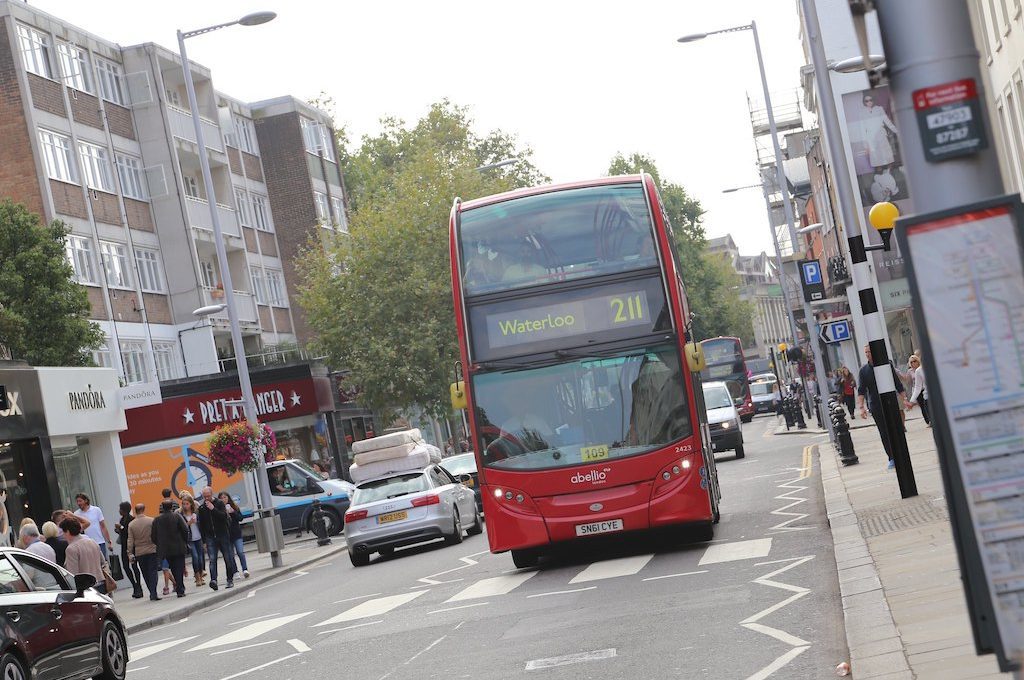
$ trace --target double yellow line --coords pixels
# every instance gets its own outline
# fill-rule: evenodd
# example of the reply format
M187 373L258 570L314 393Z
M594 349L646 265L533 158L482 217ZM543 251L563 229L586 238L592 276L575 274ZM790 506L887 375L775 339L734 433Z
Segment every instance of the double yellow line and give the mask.
M815 447L814 445L804 446L803 452L801 472L798 479L803 479L807 478L811 475L813 467L812 464L812 452Z

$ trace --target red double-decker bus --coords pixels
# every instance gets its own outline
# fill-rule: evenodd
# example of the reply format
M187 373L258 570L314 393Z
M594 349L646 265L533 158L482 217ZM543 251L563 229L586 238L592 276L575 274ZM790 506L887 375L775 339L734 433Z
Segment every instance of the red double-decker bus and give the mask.
M718 337L701 341L707 367L700 373L704 381L722 381L726 383L734 399L738 401L736 407L743 423L750 422L756 413L749 386L749 375L742 349L742 341L737 337Z
M450 246L455 309L465 383L455 386L453 402L464 400L469 414L492 553L510 551L517 567L534 565L549 545L595 535L677 525L696 525L699 537L710 541L718 515L719 488L697 373L701 369L699 345L688 342L688 310L679 264L671 244L671 228L650 175L637 175L526 189L465 202L456 199L451 213Z

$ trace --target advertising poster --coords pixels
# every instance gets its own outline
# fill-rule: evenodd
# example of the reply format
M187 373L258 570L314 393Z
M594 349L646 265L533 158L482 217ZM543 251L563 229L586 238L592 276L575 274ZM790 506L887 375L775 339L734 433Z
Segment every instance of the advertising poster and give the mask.
M887 86L842 95L843 108L848 130L848 141L856 175L856 185L863 217L862 231L871 245L881 244L881 238L868 220L868 213L875 203L886 201L894 203L902 215L913 214L913 206L908 189L890 92ZM905 279L904 263L894 239L891 251L872 252L874 265L879 283L883 285ZM886 311L909 305L909 297L904 295L903 299L883 300ZM895 289L906 287L894 284Z
M144 502L150 517L158 514L163 488L170 488L176 499L185 490L198 498L204 486L211 486L216 494L225 490L234 497L244 497L244 474L230 475L208 464L206 456L208 448L204 436L170 447L147 450L124 456L124 462L132 505Z

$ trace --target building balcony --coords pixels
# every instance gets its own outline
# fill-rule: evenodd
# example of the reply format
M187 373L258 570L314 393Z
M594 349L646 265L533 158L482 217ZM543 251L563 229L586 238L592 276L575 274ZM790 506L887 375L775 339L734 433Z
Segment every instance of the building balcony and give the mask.
M167 107L170 125L173 136L197 144L192 114L188 111L169 105ZM219 127L216 122L206 118L200 117L205 144L208 148L221 153L225 152L223 141Z
M240 325L244 327L258 327L260 322L255 298L250 292L234 290L234 298ZM203 286L202 288L203 306L222 304L226 301L223 289ZM215 326L226 327L229 322L228 311L225 309L208 317Z
M212 218L208 202L203 199L186 196L185 199L190 226L209 233L212 239L213 228ZM235 210L230 206L218 203L216 206L222 231L227 236L241 238L241 233Z

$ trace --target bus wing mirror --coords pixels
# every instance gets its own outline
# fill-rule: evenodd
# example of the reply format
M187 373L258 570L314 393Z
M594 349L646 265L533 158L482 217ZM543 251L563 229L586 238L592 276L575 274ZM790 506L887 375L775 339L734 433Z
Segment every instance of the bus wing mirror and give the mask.
M464 381L458 381L450 384L450 395L452 407L454 410L467 409L467 400L465 390L465 385Z
M698 343L687 343L685 346L685 351L688 368L693 373L699 373L706 368L706 362L703 347Z

